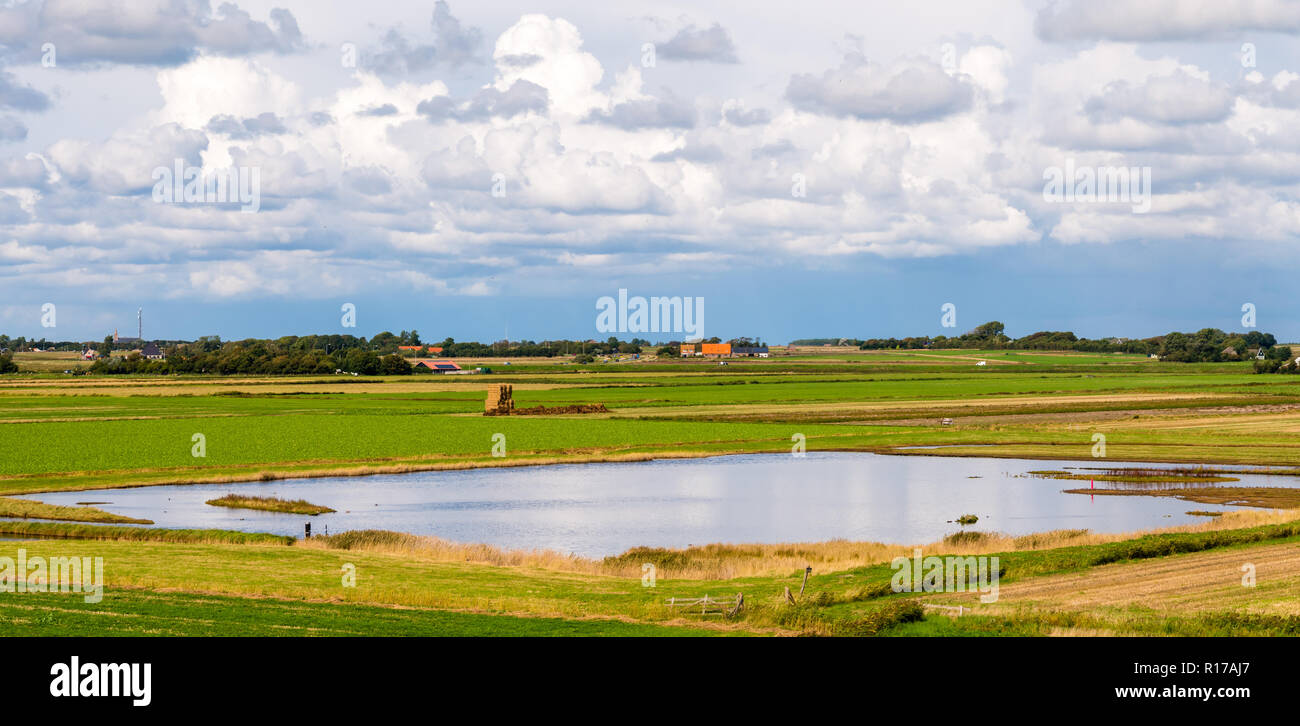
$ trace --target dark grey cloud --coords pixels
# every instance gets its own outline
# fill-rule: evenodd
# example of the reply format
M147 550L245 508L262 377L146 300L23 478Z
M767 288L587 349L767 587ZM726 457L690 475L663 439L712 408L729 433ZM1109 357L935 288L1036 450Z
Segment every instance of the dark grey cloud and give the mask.
M20 85L12 73L5 71L0 71L0 108L24 111L43 111L49 108L50 100L46 94L28 85Z
M25 140L29 129L18 119L12 116L0 116L0 143L5 143Z
M368 108L358 112L356 115L366 117L384 117L394 115L398 113L398 109L392 103L387 103L382 105Z
M682 148L657 154L650 159L654 162L667 162L681 160L699 163L712 163L724 160L726 156L722 149L715 145L689 145Z
M497 59L497 62L508 67L516 69L522 69L534 65L543 59L540 55L528 53L529 54L522 54L506 55Z
M712 27L700 29L692 25L682 29L668 41L656 45L655 52L657 58L685 61L701 61L723 63L738 63L735 48L729 33L720 24L716 23Z
M760 146L752 150L751 155L751 159L773 158L783 156L797 151L797 147L792 142L787 139L782 140Z
M370 166L349 169L344 172L344 181L347 186L366 196L376 196L387 194L392 191L392 186L387 172L379 167Z
M44 163L39 158L10 158L0 162L0 187L18 187L41 188L46 186L48 174Z
M472 136L465 136L453 147L432 152L425 160L422 166L421 176L429 187L489 192L492 184L493 172L482 158L478 156L475 142Z
M377 48L362 53L362 66L382 75L400 75L428 70L438 65L457 67L470 63L480 62L479 52L483 41L482 33L478 28L462 26L459 20L452 16L448 4L443 0L437 0L431 22L432 42L422 43L409 40L395 28L386 32Z
M931 121L966 110L971 106L973 95L972 87L959 76L950 75L932 61L917 58L888 68L870 63L858 53L849 53L839 68L827 71L820 76L799 73L791 78L786 94L791 103L802 110L825 115L873 120L887 120L905 124Z
M545 88L537 84L520 79L503 92L491 87L480 89L469 101L459 102L445 96L436 97L422 102L417 106L417 112L436 124L447 120L466 121L482 120L493 117L508 118L530 112L545 113L549 104L549 95Z
M725 120L730 123L737 126L750 126L766 124L770 121L771 117L770 113L764 109L755 109L749 110L742 108L731 107L724 110L722 115Z
M0 223L12 225L26 223L32 219L32 215L27 212L23 207L19 198L13 195L5 193L0 193Z
M1082 116L1062 126L1050 126L1044 130L1041 138L1044 143L1064 149L1134 153L1184 154L1205 157L1237 155L1250 153L1255 143L1248 137L1229 128L1223 124L1191 124L1150 126L1122 125L1099 125ZM1135 164L1139 166L1153 164Z
M254 117L241 120L229 115L221 115L212 117L205 129L213 133L225 135L233 139L247 139L265 135L274 135L288 133L287 129L283 123L274 113L267 112Z
M1247 31L1289 33L1300 33L1300 4L1292 0L1254 0L1250 2L1182 2L1178 0L1146 0L1142 3L1123 0L1063 0L1054 2L1040 10L1035 20L1035 31L1040 38L1053 42L1098 40L1133 41L1177 41L1235 37Z
M1266 106L1291 109L1300 108L1300 79L1291 81L1280 88L1275 87L1273 83L1266 82L1245 84L1241 91L1243 96L1253 102Z
M674 99L667 100L651 98L624 102L614 106L609 112L593 111L584 122L598 122L626 129L661 128L694 128L696 118L694 107L686 103L679 102Z
M219 55L242 55L261 52L291 53L306 47L295 17L287 9L273 8L266 23L256 20L232 2L222 2L214 13L208 0L174 0L147 7L131 7L129 13L115 0L35 0L0 9L0 43L6 56L32 61L41 56L44 43L53 43L57 65L76 66L114 63L153 66L175 66L190 61L202 50Z
M1120 80L1107 85L1101 95L1089 99L1084 108L1093 120L1108 121L1129 118L1152 123L1176 124L1221 122L1232 113L1235 95L1227 86L1195 78L1180 70L1169 75L1151 77L1139 86Z

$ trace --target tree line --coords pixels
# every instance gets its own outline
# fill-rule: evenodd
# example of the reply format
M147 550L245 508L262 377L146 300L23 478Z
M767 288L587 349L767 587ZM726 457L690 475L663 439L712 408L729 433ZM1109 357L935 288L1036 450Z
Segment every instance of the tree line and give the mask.
M1126 353L1158 356L1162 360L1181 362L1214 362L1238 360L1253 352L1264 351L1265 355L1272 355L1277 342L1274 335L1260 332L1234 333L1214 328L1205 328L1193 333L1171 332L1164 335L1140 339L1110 338L1093 339L1081 338L1068 331L1040 331L1015 339L1005 335L1005 326L1000 321L989 321L962 335L949 337L945 335L845 341L864 350L885 349L959 348L993 350L1046 350L1100 353Z
M612 337L604 342L589 341L501 342L491 344L459 342L449 337L440 343L422 343L416 331L402 331L400 335L383 332L370 339L348 335L287 336L276 339L250 339L223 342L218 336L204 336L193 342L180 342L163 347L165 360L148 360L136 353L123 357L101 357L90 366L89 372L107 374L301 375L310 374L355 373L359 375L404 375L425 369L414 369L411 359L427 354L443 358L522 357L590 356L639 353L651 342L639 339L625 342ZM424 346L419 350L400 350L401 346ZM435 354L430 346L443 349Z

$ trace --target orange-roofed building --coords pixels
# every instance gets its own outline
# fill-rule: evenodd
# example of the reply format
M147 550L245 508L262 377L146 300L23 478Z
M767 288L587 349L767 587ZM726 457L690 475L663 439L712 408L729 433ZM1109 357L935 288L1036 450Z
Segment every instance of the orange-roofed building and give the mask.
M732 347L730 343L703 343L701 346L701 355L730 356L732 352Z
M421 359L415 361L412 367L418 369L427 369L436 373L443 373L462 370L458 364L448 360Z
M405 351L418 351L427 350L432 353L441 353L443 349L441 346L409 345L398 346L398 350Z

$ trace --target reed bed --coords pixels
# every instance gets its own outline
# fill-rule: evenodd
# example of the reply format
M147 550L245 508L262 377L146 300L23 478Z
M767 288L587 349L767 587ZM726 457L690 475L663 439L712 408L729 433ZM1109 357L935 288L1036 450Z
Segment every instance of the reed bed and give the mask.
M414 535L384 530L355 530L338 534L317 536L296 541L297 546L320 549L337 549L396 554L443 562L465 562L514 567L530 567L590 574L603 574L598 561L549 550L507 550L484 544L470 544L453 542L435 537Z
M1222 483L1240 481L1237 477L1228 476L1222 470L1197 467L1164 469L1154 468L1128 468L1106 469L1081 473L1053 470L1036 470L1028 472L1031 477L1064 480L1109 482L1132 485L1188 484L1203 485L1207 483Z

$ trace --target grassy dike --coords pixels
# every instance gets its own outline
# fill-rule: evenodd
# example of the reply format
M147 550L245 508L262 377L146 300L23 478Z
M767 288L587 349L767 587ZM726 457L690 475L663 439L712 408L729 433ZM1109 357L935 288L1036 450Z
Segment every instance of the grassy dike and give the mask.
M791 605L781 597L785 586L797 590L802 572L726 579L659 579L654 588L643 587L639 577L567 572L548 568L427 560L407 554L314 546L284 538L226 533L48 524L25 532L101 539L0 541L0 557L13 557L20 546L31 556L103 557L105 574L104 599L92 607L75 594L0 594L0 635L85 634L482 635L1047 635L1065 629L1135 635L1279 635L1300 633L1300 615L1273 607L1280 589L1295 586L1265 577L1239 601L1205 613L1131 606L1114 611L1035 607L1032 602L983 605L967 596L973 614L954 619L923 610L922 603L961 600L956 594L893 593L888 584L894 572L886 563L814 574L803 597ZM1228 587L1235 574L1198 569L1198 557L1230 555L1246 562L1269 548L1292 550L1300 543L1300 514L1292 521L1253 527L1147 535L1098 544L1000 553L1003 588L1112 569L1168 562L1197 576L1204 587ZM743 591L747 607L735 618L674 612L663 603L669 598L731 597ZM355 574L355 588L343 585L349 569Z

